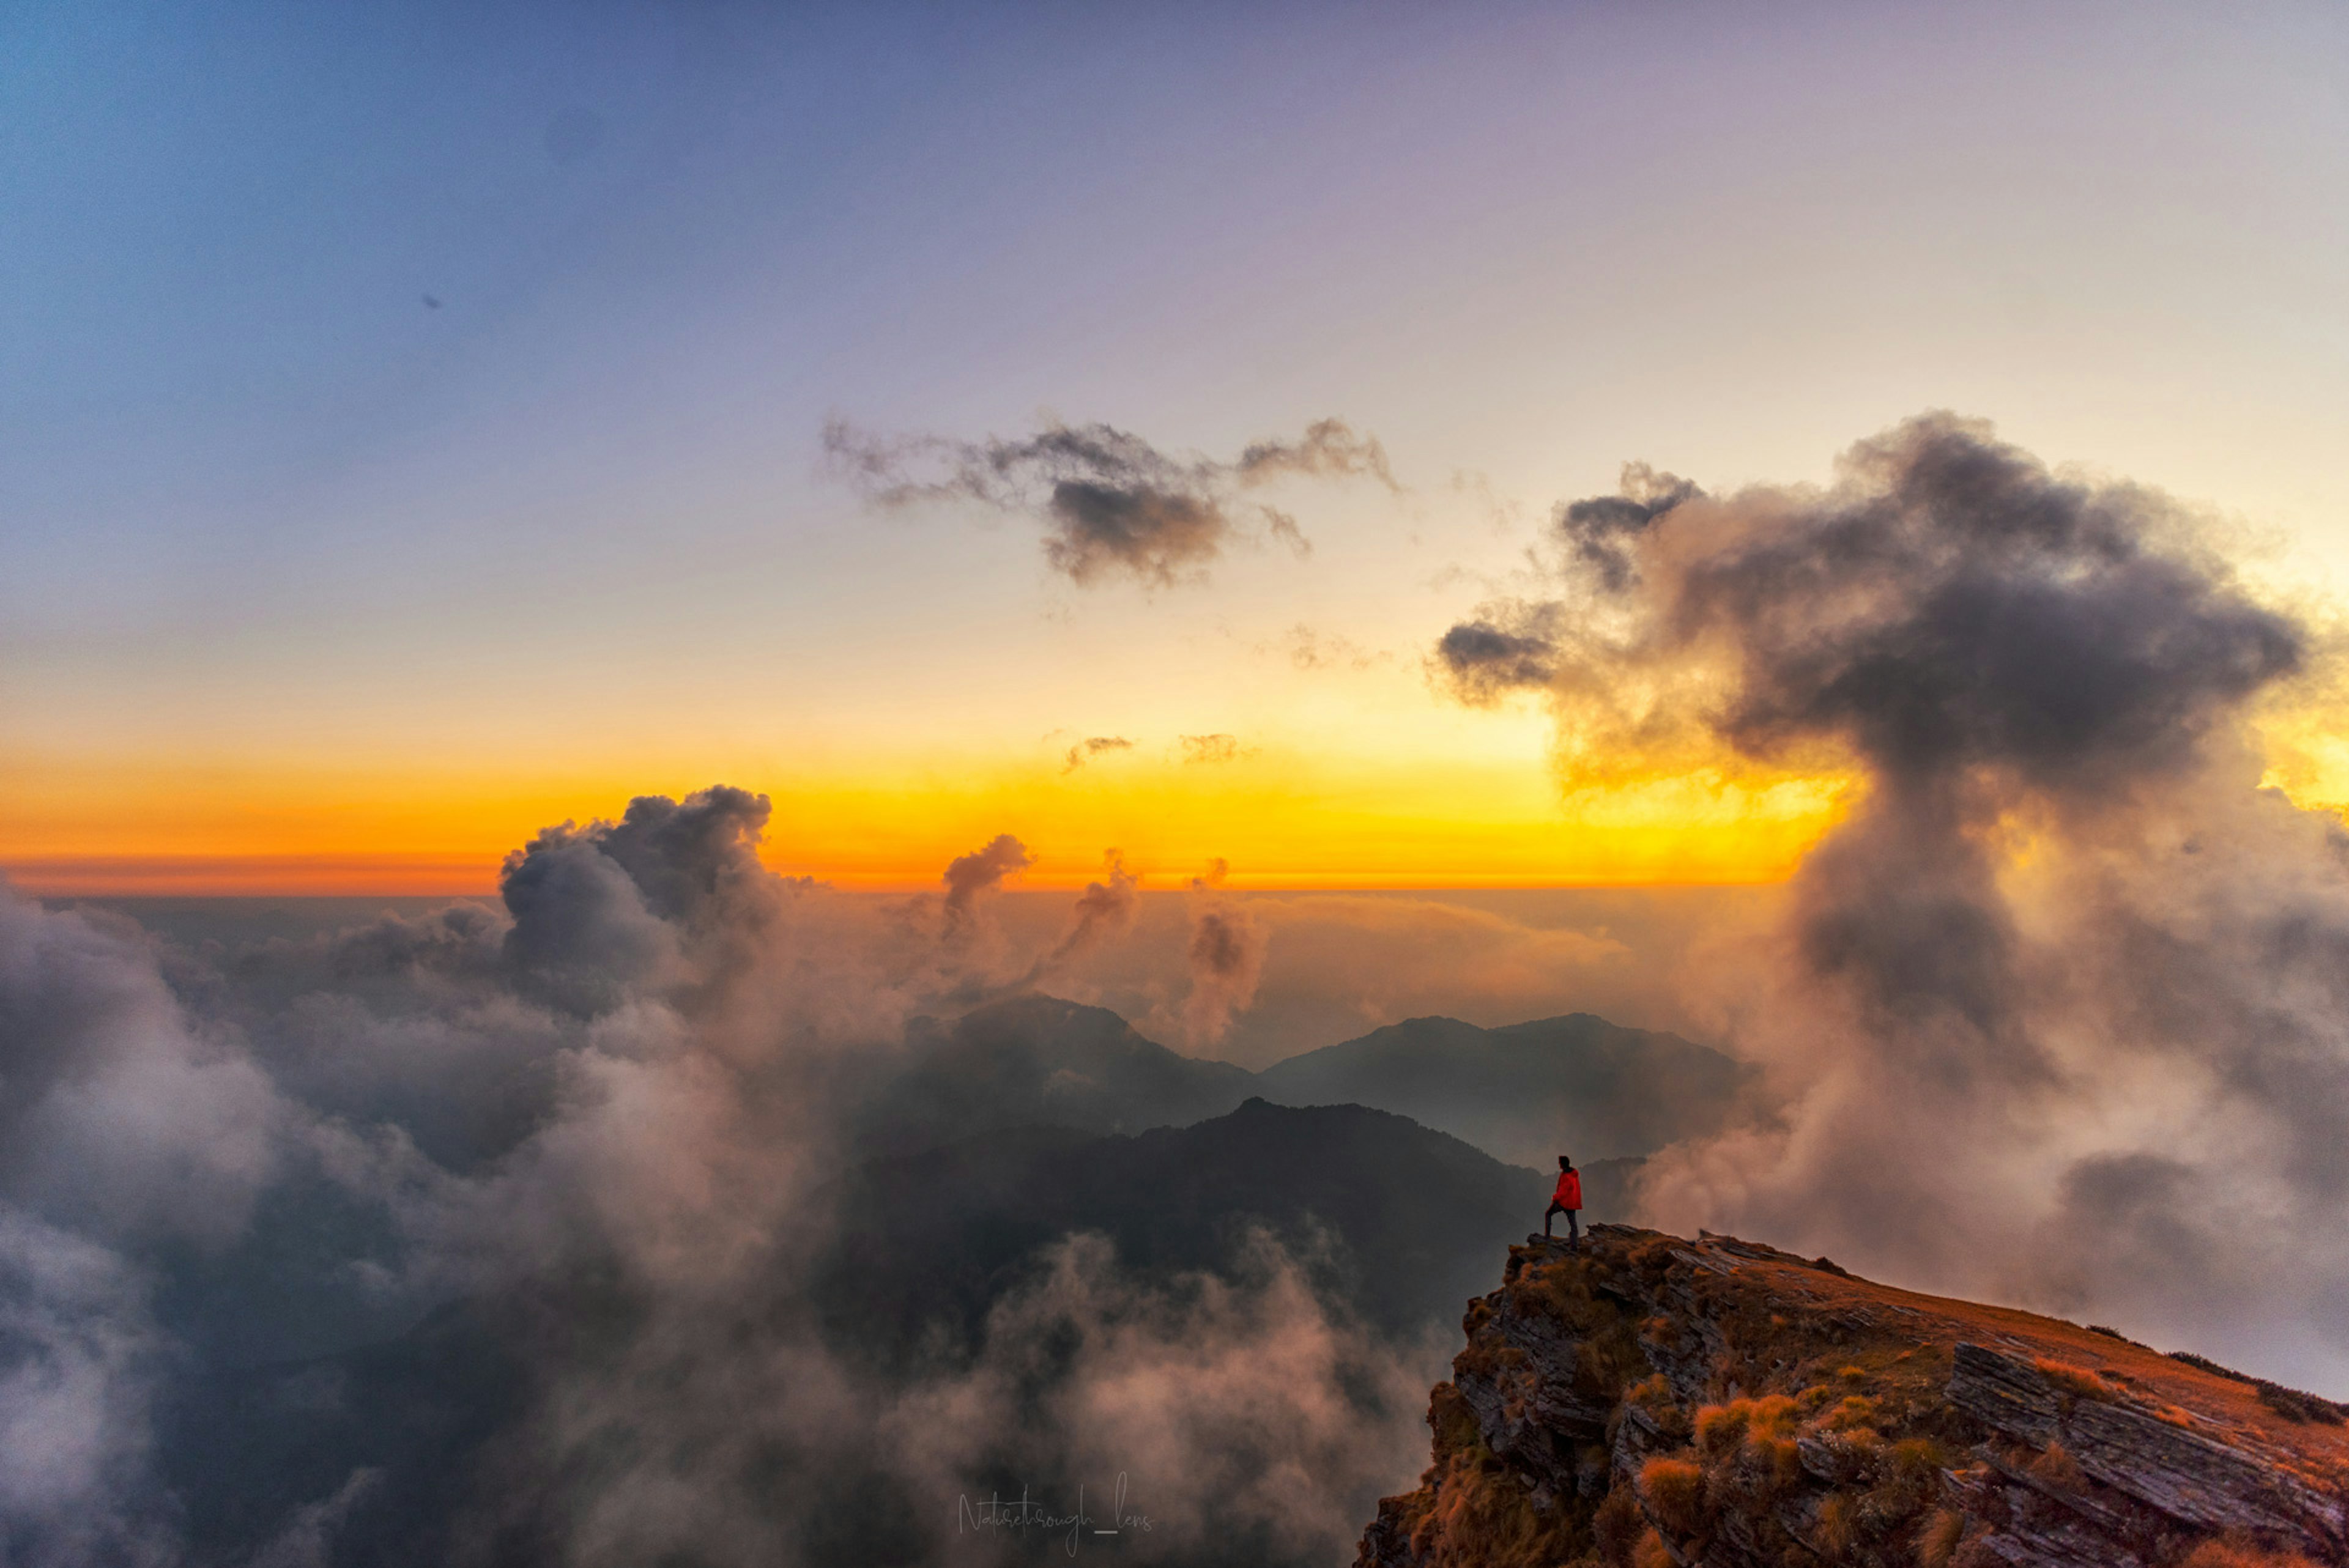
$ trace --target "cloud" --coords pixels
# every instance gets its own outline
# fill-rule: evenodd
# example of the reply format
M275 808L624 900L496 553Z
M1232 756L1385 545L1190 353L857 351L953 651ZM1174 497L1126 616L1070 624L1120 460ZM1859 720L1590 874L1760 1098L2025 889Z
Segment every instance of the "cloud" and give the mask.
M1202 735L1183 735L1178 739L1185 764L1221 764L1237 759L1242 754L1237 738L1226 732Z
M152 1405L168 1364L168 1344L152 1320L140 1272L133 1263L105 1247L43 1223L13 1205L0 1203L0 1540L8 1545L8 1561L42 1568L100 1562L164 1564L175 1553L169 1500L150 1470Z
M2204 543L2199 518L2150 490L2060 476L1975 423L1935 414L1857 444L1827 490L1756 489L1717 500L1661 478L1626 506L1565 508L1584 545L1568 559L1584 596L1547 655L1568 779L1624 748L1734 766L1850 770L1864 783L1853 810L1804 861L1784 923L1722 977L1718 1017L1745 1048L1767 1056L1796 1103L1788 1118L1659 1161L1651 1212L1668 1222L1739 1229L1945 1290L1992 1292L2272 1357L2286 1341L2305 1373L2349 1367L2349 1326L2317 1305L2349 1288L2349 1248L2327 1220L2349 1189L2339 1127L2348 1116L2349 841L2336 821L2262 789L2252 719L2327 656L2311 628L2256 597Z
M998 889L1006 878L1016 874L1033 863L1033 857L1022 842L1010 834L1000 834L978 850L953 859L942 876L947 891L943 907L948 936L967 935L975 919L978 900Z
M1423 1460L1425 1385L1442 1371L1441 1352L1400 1357L1317 1299L1301 1264L1268 1233L1247 1236L1230 1273L1146 1284L1121 1268L1106 1238L1077 1234L1055 1244L1033 1282L999 1302L988 1316L982 1350L968 1372L926 1383L894 1408L885 1429L919 1494L951 1496L988 1468L1067 1480L1046 1494L1072 1509L1077 1483L1087 1484L1086 1508L1104 1518L1119 1509L1117 1476L1124 1475L1123 1513L1148 1520L1147 1555L1162 1560L1338 1562L1350 1551L1381 1491ZM988 1543L956 1538L953 1546L987 1554ZM1029 1540L1026 1551L1061 1549Z
M169 990L149 943L122 922L44 909L0 884L0 1552L34 1568L93 1562L167 1563L174 1550L173 1507L152 1469L152 1426L177 1347L153 1313L159 1262L178 1258L198 1267L233 1243L284 1158L299 1118L236 1042L207 1036Z
M1477 618L1453 625L1438 641L1431 666L1438 678L1457 698L1473 706L1490 706L1513 690L1546 688L1557 677L1560 650L1553 629L1561 611L1558 605L1506 602L1483 606Z
M1049 963L1055 967L1086 952L1112 935L1131 928L1138 908L1139 879L1129 871L1120 851L1112 849L1104 852L1105 881L1089 882L1074 903L1074 922L1069 934L1050 956Z
M1633 580L1633 552L1639 535L1661 517L1686 500L1702 499L1703 492L1692 482L1636 462L1626 464L1621 471L1619 494L1560 503L1553 514L1553 527L1575 564L1594 573L1602 590L1621 593Z
M233 1044L206 1038L191 1026L141 939L74 913L51 913L0 886L0 1198L77 1231L110 1239L169 1233L212 1243L237 1231L279 1152L284 1108L264 1074Z
M1393 478L1383 448L1375 438L1358 436L1344 420L1326 418L1309 426L1303 437L1298 441L1264 440L1248 445L1234 466L1243 481L1256 483L1286 474L1328 477L1371 476L1394 494L1402 489Z
M355 1510L380 1489L386 1472L379 1466L356 1469L334 1492L316 1501L297 1508L283 1528L247 1561L246 1568L328 1568L333 1562L332 1542Z
M1190 897L1189 987L1182 1013L1186 1042L1195 1049L1220 1041L1235 1016L1251 1005L1263 970L1270 933L1252 910L1223 890L1228 865L1218 858L1205 875L1193 880Z
M536 979L543 992L583 1011L600 1010L639 985L681 982L690 976L695 946L706 963L720 956L709 948L754 930L771 915L781 884L765 872L755 854L771 808L766 797L719 786L678 801L663 797L636 797L619 820L546 829L505 861L500 890L512 921L502 949L509 964Z
M1129 738L1122 737L1092 737L1084 739L1070 748L1064 760L1063 773L1073 772L1093 758L1106 751L1130 750L1136 744Z
M835 1238L830 1200L855 1152L842 1130L916 1049L911 1019L944 1013L1026 971L1079 987L1136 956L1141 881L1114 851L1089 886L1015 927L993 897L1031 858L1008 833L956 860L929 898L853 895L772 875L756 858L768 803L720 788L540 832L508 861L502 907L468 902L287 938L160 945L124 922L0 905L0 1087L11 1131L0 1188L0 1426L44 1433L43 1462L0 1475L0 1522L15 1562L176 1561L220 1543L178 1537L217 1526L173 1506L182 1410L208 1410L216 1372L403 1341L382 1356L318 1365L394 1368L409 1355L476 1377L471 1356L494 1345L512 1380L494 1442L445 1451L445 1501L418 1513L399 1446L288 1478L224 1561L328 1562L420 1516L446 1525L448 1557L525 1539L574 1563L808 1559L848 1488L905 1516L1020 1452L1081 1467L1114 1447L1180 1554L1213 1561L1239 1529L1257 1559L1327 1557L1421 1457L1420 1408L1441 1357L1409 1360L1313 1299L1297 1262L1259 1245L1215 1276L1129 1276L1098 1255L1050 1253L1006 1300L974 1362L945 1356L884 1387L811 1322L810 1274ZM1220 869L1164 909L1164 995L1205 1037L1247 1008L1268 948L1269 918L1216 889ZM382 1404L314 1371L279 1391L326 1418ZM1022 1405L1002 1378L1050 1353L1070 1326L1079 1354ZM960 1402L997 1425L931 1430L917 1417ZM95 1097L79 1122L41 1110L63 1091ZM897 1437L918 1429L937 1450L923 1462ZM936 1546L920 1524L905 1558Z
M1197 580L1232 541L1249 535L1242 515L1258 519L1267 533L1303 556L1310 546L1292 516L1263 503L1242 503L1238 492L1283 477L1335 478L1366 475L1396 489L1381 447L1335 418L1317 421L1299 440L1253 442L1235 462L1171 457L1138 436L1105 424L1049 425L1032 437L968 441L932 437L881 438L834 419L823 431L827 464L875 504L888 508L958 500L1033 516L1044 525L1043 546L1049 566L1082 587L1123 576L1153 587Z
M1343 666L1363 672L1390 658L1392 655L1367 651L1342 635L1318 632L1309 625L1299 624L1292 627L1281 644L1294 668L1306 672ZM1271 651L1260 644L1258 651Z
M1131 930L1138 918L1140 879L1127 869L1123 854L1113 848L1103 854L1106 880L1089 882L1074 902L1068 931L1057 944L1039 955L1024 975L1003 989L1008 992L1030 989L1058 975L1114 936Z

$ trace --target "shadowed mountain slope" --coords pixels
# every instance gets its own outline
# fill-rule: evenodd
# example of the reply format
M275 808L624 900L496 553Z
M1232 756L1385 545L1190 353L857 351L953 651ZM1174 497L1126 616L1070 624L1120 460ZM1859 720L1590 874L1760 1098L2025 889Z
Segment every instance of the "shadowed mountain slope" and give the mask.
M1004 1130L908 1156L869 1161L839 1192L839 1241L816 1293L831 1334L894 1363L950 1326L956 1344L968 1346L992 1301L1034 1266L1038 1249L1070 1233L1098 1233L1112 1240L1121 1264L1147 1276L1228 1268L1256 1227L1268 1232L1304 1261L1325 1296L1391 1335L1448 1320L1464 1284L1472 1289L1494 1251L1542 1212L1549 1183L1540 1172L1506 1166L1468 1144L1397 1116L1356 1106L1283 1108L1252 1098L1232 1113L1191 1126L1097 1140L1052 1127Z
M963 1370L985 1349L991 1309L1049 1273L1052 1247L1072 1233L1106 1237L1119 1275L1155 1300L1177 1301L1205 1275L1246 1284L1266 1234L1284 1245L1338 1321L1367 1326L1369 1344L1421 1343L1485 1277L1492 1255L1540 1215L1549 1181L1396 1116L1359 1107L1283 1108L1253 1099L1229 1113L1190 1126L1103 1137L1048 1126L1001 1128L917 1153L872 1159L843 1175L812 1207L831 1211L830 1240L809 1257L786 1245L722 1315L729 1332L784 1355L811 1320L843 1387L877 1405L926 1379ZM590 1461L551 1470L534 1460L551 1422L576 1418L579 1393L640 1387L645 1337L659 1331L641 1283L589 1260L507 1291L451 1304L388 1344L222 1373L200 1382L169 1415L162 1445L199 1563L258 1562L266 1532L316 1499L340 1498L331 1547L309 1561L342 1565L457 1561L461 1542L506 1564L562 1562L565 1523L591 1508L607 1475ZM871 1493L881 1514L914 1519L909 1500L890 1490L886 1456L858 1449L846 1430L821 1449L779 1456L765 1486L776 1500ZM796 1550L808 1563L950 1561L925 1513L892 1556L864 1533L831 1545L811 1535ZM1593 1204L1614 1202L1619 1172L1594 1165L1587 1173ZM611 1424L612 1452L647 1439L630 1419ZM1060 1372L1032 1368L1040 1398Z

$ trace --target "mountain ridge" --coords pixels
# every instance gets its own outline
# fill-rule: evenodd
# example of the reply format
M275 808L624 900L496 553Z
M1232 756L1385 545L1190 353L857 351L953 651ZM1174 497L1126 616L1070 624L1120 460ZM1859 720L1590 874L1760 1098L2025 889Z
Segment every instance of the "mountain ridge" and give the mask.
M1416 1491L1384 1500L1363 1538L1356 1568L1781 1568L1793 1563L1939 1568L2306 1568L2349 1560L2349 1432L2342 1406L2055 1318L1897 1289L1753 1243L1600 1224L1579 1252L1535 1237L1509 1249L1502 1288L1470 1302L1453 1378L1432 1390L1433 1460Z
M907 1153L990 1127L1050 1122L1104 1135L1191 1124L1229 1112L1252 1096L1287 1106L1354 1104L1399 1115L1464 1140L1506 1162L1546 1169L1562 1150L1584 1163L1650 1154L1676 1140L1717 1130L1751 1095L1756 1076L1751 1067L1674 1035L1629 1027L1584 1012L1491 1028L1437 1015L1409 1019L1251 1071L1232 1063L1186 1056L1152 1040L1112 1010L1030 992L979 1006L950 1021L923 1020L909 1030L905 1060L860 1114L860 1141L874 1153Z

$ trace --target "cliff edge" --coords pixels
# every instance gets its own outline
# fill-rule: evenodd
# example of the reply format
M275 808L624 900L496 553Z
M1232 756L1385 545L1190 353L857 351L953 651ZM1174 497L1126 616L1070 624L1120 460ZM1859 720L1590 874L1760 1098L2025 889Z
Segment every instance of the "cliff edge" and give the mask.
M2349 1563L2349 1430L2339 1405L2056 1319L1889 1288L1761 1245L1706 1234L1698 1241L1600 1224L1578 1253L1537 1237L1510 1248L1503 1288L1469 1304L1466 1346L1432 1398L1433 1462L1416 1491L1385 1500L1363 1539L1357 1568L1588 1564L1626 1568L1924 1564L1924 1568L2293 1568Z

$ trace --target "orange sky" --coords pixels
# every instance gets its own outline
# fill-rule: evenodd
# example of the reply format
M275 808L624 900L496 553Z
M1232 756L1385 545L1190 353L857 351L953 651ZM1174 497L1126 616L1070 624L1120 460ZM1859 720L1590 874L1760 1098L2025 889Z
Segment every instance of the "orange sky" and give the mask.
M579 778L504 781L457 773L273 777L234 769L108 769L34 789L16 773L0 855L17 884L42 895L170 893L491 893L502 857L545 823L617 814L632 792L682 793L703 783L728 782L766 791L775 802L765 857L776 870L858 886L929 886L950 859L1004 831L1019 835L1039 857L1028 885L1072 886L1098 873L1103 851L1117 847L1152 885L1177 885L1220 857L1237 885L1264 888L1502 886L1766 882L1783 877L1838 810L1834 781L1790 780L1761 789L1702 779L1655 784L1566 802L1546 768L1506 758L1330 763L1262 753L1212 766L1123 754L1074 769L1002 761L796 777L740 766L696 774L662 770L629 782Z

